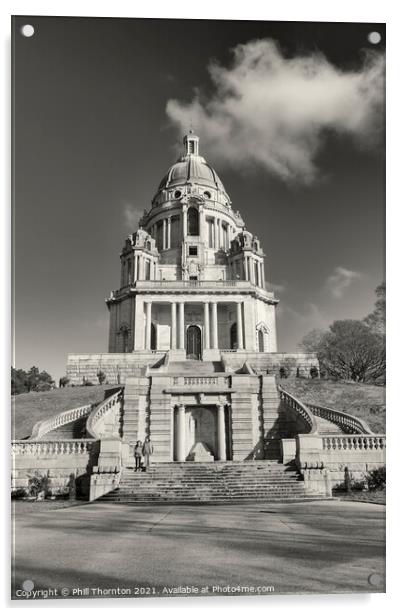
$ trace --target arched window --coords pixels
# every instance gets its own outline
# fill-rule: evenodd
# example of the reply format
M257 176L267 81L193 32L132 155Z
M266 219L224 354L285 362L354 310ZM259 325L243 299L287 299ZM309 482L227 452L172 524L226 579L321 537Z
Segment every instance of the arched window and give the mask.
M121 338L121 351L124 353L128 353L130 349L129 348L129 344L130 332L129 327L125 324L124 324L120 326L120 331L119 331Z
M151 278L151 262L148 260L146 260L145 263L145 280L150 280Z
M199 234L199 217L197 209L196 209L192 207L188 209L187 218L187 231L188 235L193 236L198 236Z
M257 344L258 352L268 352L268 336L269 334L268 329L265 323L260 323L257 327Z
M179 246L182 238L182 232L181 227L180 218L178 215L174 215L171 219L171 247L174 248Z
M232 349L236 349L237 347L237 324L235 323L233 323L230 329L230 348Z
M154 324L155 323L151 323L151 350L156 350L157 348L157 337L156 328Z

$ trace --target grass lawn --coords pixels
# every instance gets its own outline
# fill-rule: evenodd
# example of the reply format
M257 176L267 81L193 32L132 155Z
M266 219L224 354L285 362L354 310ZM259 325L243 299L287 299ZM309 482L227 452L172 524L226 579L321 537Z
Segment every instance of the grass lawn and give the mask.
M104 397L104 390L111 387L110 385L100 385L96 386L70 387L56 389L46 392L34 392L16 395L12 397L12 439L23 439L30 436L33 426L37 421L48 418L61 412L88 404L101 402Z
M386 414L385 409L385 387L354 383L336 382L319 379L290 379L279 380L281 387L305 403L310 403L332 408L349 413L365 420L375 433L385 433Z

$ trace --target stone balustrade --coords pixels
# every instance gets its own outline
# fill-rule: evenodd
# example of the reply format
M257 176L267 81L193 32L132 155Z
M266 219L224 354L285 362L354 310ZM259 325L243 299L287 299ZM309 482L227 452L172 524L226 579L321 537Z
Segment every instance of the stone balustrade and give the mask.
M30 439L31 440L39 439L56 429L64 425L68 424L81 418L89 415L94 405L91 404L80 407L67 410L45 420L41 420L34 425Z
M213 391L227 391L231 386L231 378L226 376L217 375L215 376L177 376L171 377L170 387L166 391L178 392L179 391L204 391L206 386L210 387Z
M316 434L318 431L317 424L314 416L307 406L291 394L282 389L282 387L278 386L278 389L281 400L286 404L289 409L293 410L305 425L307 434Z
M373 434L367 423L363 420L344 412L329 408L311 404L307 404L308 407L314 415L332 422L343 429L343 431L350 434Z
M343 451L366 451L385 450L386 446L386 439L385 435L355 435L351 436L347 435L330 435L328 436L322 437L322 446L323 450L330 451L338 450Z
M33 457L39 460L44 457L53 456L72 456L89 454L91 451L95 442L95 439L69 439L65 440L54 440L50 441L40 440L35 441L31 440L18 440L12 441L12 454L14 461L16 456Z
M107 398L102 402L96 406L90 414L87 421L87 432L95 439L100 439L106 437L119 436L120 419L122 408L122 401L123 395L121 389Z
M28 490L30 478L36 474L47 477L50 483L52 495L68 493L68 487L71 477L75 477L80 495L85 498L89 495L87 486L92 466L97 463L99 448L99 442L93 439L35 440L16 440L12 442L12 456L11 481L13 490L21 489Z
M174 288L178 288L182 289L189 288L218 288L222 287L241 288L248 288L251 286L255 286L251 282L243 280L181 280L142 280L135 283L136 288L145 289L152 289L158 287L173 289Z
M328 472L332 486L343 482L345 469L347 467L354 480L363 480L369 471L384 466L386 461L386 440L384 435L378 434L363 435L359 434L354 435L338 434L324 436L316 434L299 434L296 438L296 453L295 457L296 465L303 474L308 470L323 469Z

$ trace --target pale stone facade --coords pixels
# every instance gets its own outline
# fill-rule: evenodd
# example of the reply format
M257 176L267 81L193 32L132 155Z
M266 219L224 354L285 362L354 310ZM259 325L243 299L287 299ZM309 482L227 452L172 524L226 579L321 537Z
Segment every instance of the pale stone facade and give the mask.
M120 255L121 265L120 288L112 293L106 302L110 313L109 353L98 355L69 355L68 374L73 384L96 380L97 371L105 371L108 382L124 385L123 441L131 446L138 439L150 435L155 446L154 461L215 460L237 460L278 457L280 440L286 422L280 415L274 376L283 368L307 376L318 364L315 354L285 354L277 352L275 311L278 301L266 283L265 256L258 237L247 231L240 213L232 208L230 199L218 175L199 153L199 138L191 132L184 137L184 154L170 169L160 184L149 211L145 211L138 230L127 238Z
M109 353L151 350L188 350L188 344L193 343L193 353L186 353L204 359L218 359L222 349L273 352L277 351L275 309L278 301L266 286L263 250L257 237L247 231L239 212L235 211L221 181L215 172L198 153L198 137L191 133L184 138L185 154L170 169L160 184L149 212L145 211L138 231L127 238L121 254L121 270L120 289L112 293L107 302L110 312Z
M106 392L104 402L65 411L37 423L29 440L13 441L12 489L26 489L33 472L48 476L53 492L66 493L73 477L80 493L92 500L106 495L129 502L181 501L192 502L239 499L280 499L331 495L331 486L342 481L346 466L355 479L363 479L367 471L385 464L385 435L375 435L363 421L343 411L303 403L286 391L286 381L277 379L285 374L307 378L320 367L315 353L282 353L277 350L275 311L278 301L266 285L264 254L258 238L247 231L239 213L235 211L219 177L198 153L198 138L192 132L184 138L185 154L172 166L160 184L150 210L145 212L138 231L128 237L122 251L120 288L107 299L110 318L108 353L69 354L67 372L72 386L95 381L100 370L104 372L108 383L118 386ZM153 444L152 473L136 474L132 471L134 442L150 437Z

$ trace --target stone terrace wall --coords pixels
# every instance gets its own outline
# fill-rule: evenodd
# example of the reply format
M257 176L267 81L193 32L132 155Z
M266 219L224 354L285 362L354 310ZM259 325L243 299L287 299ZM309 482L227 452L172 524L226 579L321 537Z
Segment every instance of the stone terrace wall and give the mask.
M316 353L258 353L243 351L237 351L235 352L222 352L222 359L226 368L234 370L240 369L244 364L247 361L254 370L278 376L281 367L287 368L289 377L296 374L299 368L299 375L303 377L310 377L310 371L313 366L319 369L319 363Z
M99 442L90 439L73 440L69 439L64 441L37 441L21 440L12 442L12 491L20 488L27 489L29 478L36 474L43 476L47 475L50 480L50 487L53 494L61 494L67 492L71 474L75 475L78 493L85 497L89 492L89 479L92 467L97 463L99 448Z
M95 384L98 382L97 373L101 369L106 375L106 382L112 384L124 384L127 377L136 376L140 376L144 371L147 365L153 366L165 356L165 351L159 351L155 352L149 351L140 351L133 353L115 353L93 354L69 354L67 364L67 375L70 380L70 385L82 385L83 381L89 381Z

